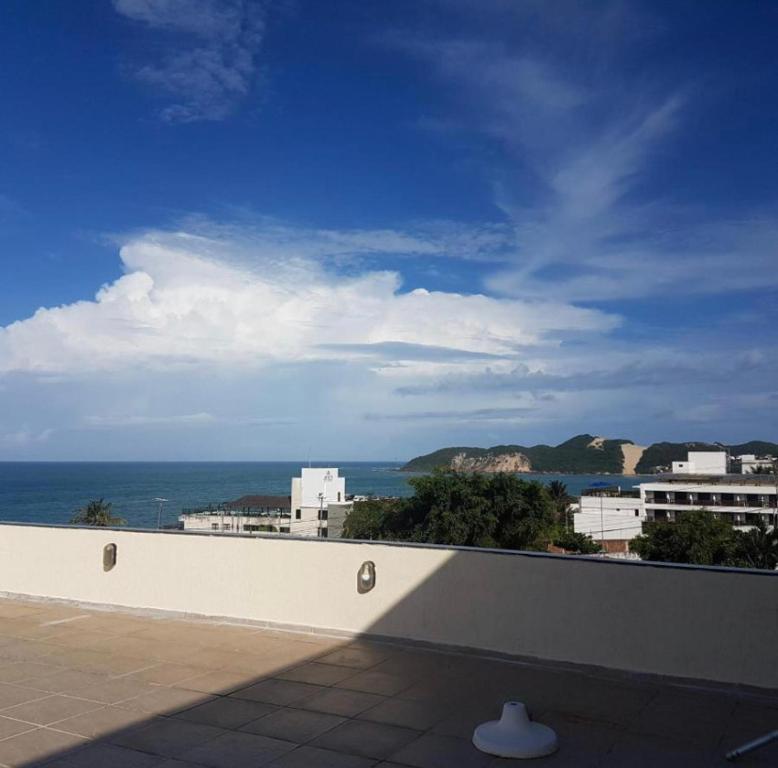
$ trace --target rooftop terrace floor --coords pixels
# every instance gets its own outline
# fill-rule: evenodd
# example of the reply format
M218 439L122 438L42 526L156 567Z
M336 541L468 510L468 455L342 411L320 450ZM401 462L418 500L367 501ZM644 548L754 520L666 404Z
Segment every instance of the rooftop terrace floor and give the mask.
M68 605L0 599L0 765L82 768L168 768L270 766L277 768L360 768L369 766L431 768L520 765L521 761L496 760L475 750L469 741L475 724L498 717L504 699L525 700L534 718L556 728L561 748L555 755L529 764L556 766L723 766L725 751L778 726L778 698L675 686L653 681L374 643L266 630L250 626L92 610ZM778 765L778 748L774 745L737 761L737 765Z

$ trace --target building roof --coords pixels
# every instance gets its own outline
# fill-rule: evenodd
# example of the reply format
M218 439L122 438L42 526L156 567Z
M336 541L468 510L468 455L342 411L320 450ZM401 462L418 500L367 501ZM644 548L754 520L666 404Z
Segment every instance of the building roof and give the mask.
M496 768L505 762L476 751L471 742L474 726L499 716L502 703L520 694L535 719L556 729L561 749L548 765L650 766L724 766L723 753L775 727L776 700L733 690L707 690L560 666L463 655L312 634L286 633L253 626L140 615L121 609L98 611L82 606L4 599L0 599L0 662L6 682L2 683L3 737L0 741L0 764L68 766L268 765L280 768L321 765L366 768L386 759L385 766ZM770 746L742 760L744 765L775 765L776 751Z
M245 495L233 501L226 502L224 506L228 509L260 508L287 509L291 509L291 496L259 495Z
M668 474L658 475L655 480L645 482L640 485L647 485L659 482L682 483L686 484L693 483L703 484L764 486L775 489L777 480L775 475L767 474L750 474L728 474L720 475L698 474Z

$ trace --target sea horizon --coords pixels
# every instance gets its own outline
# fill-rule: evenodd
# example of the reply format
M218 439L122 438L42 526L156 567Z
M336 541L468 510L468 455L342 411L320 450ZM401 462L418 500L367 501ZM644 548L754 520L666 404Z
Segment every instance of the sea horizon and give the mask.
M74 512L93 499L103 499L112 504L114 513L125 519L129 527L156 528L159 511L158 498L168 499L163 505L162 524L172 525L183 510L231 500L250 494L289 495L292 476L297 476L309 461L64 461L0 462L0 521L63 524L68 523ZM378 461L310 460L311 466L335 466L346 479L346 493L358 495L407 496L412 494L411 479L424 473L398 471L403 462ZM585 487L603 478L602 474L519 473L522 478L548 483L555 479L564 482L572 495L578 495ZM640 482L641 476L608 475L614 484L630 487Z

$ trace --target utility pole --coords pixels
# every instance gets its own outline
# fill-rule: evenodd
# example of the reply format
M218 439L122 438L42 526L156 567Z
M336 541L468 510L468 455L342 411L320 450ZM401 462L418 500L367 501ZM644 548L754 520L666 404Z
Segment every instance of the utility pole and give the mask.
M774 531L778 529L778 459L773 458L772 465L775 482L775 489L776 493L775 500L775 511L773 517L773 527Z
M601 548L605 554L607 552L605 545L604 532L604 526L603 503L603 493L604 492L600 491L600 506L601 528Z
M158 512L157 529L159 530L161 529L163 505L164 503L168 502L168 499L158 497L152 500L158 504Z

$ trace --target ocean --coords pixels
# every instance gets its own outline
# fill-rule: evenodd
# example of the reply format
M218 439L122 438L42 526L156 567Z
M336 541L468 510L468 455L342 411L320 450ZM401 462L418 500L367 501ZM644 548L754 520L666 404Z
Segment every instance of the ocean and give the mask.
M173 525L182 509L235 499L246 494L290 494L290 481L307 462L136 462L12 463L0 462L0 521L43 523L67 523L74 512L91 500L102 498L113 504L114 513L124 518L130 527L153 528L157 527L158 505L152 499L163 498L169 500L163 506L162 524ZM341 475L345 476L347 493L404 496L413 493L408 481L415 474L399 472L395 462L316 462L311 465L339 467ZM576 495L593 482L606 482L628 487L648 479L636 476L528 474L521 477L547 483L555 479L566 483L569 493Z

